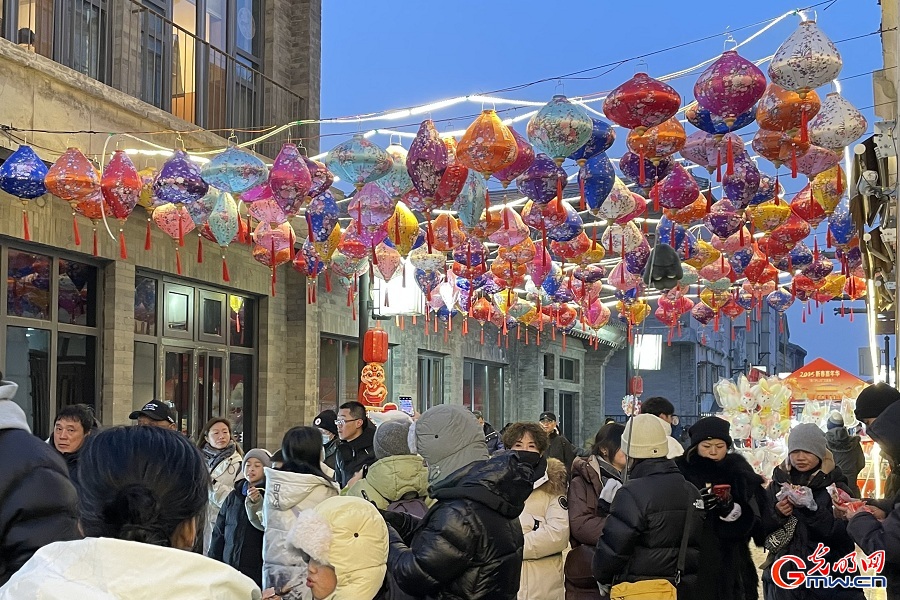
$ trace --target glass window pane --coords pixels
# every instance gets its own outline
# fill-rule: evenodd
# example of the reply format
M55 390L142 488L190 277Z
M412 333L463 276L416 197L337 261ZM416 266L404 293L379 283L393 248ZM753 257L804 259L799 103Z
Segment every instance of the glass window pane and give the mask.
M430 359L431 365L431 375L430 406L435 406L443 403L443 358L433 357Z
M229 300L230 346L253 347L254 341L253 337L254 315L254 300L240 296L230 295Z
M96 415L98 414L96 398L96 337L64 333L59 333L57 340L57 384L56 391L58 407L81 403L92 406Z
M175 410L178 423L178 429L183 433L190 436L194 433L192 429L193 425L190 412L190 402L192 381L191 374L192 352L185 352L171 351L166 353L165 360L165 387L164 391L165 399Z
M156 345L148 343L135 342L134 347L133 372L133 409L137 410L150 401L157 398L156 391Z
M166 314L167 328L174 331L178 331L189 332L189 320L190 296L184 293L169 290L167 294L166 301Z
M334 409L339 405L338 398L339 359L340 353L340 342L332 338L322 337L320 341L320 348L319 357L320 361L319 378L319 410Z
M24 411L33 432L41 438L46 438L49 434L50 404L49 394L50 374L49 355L50 331L33 328L8 327L6 343L6 363L3 377L18 384L18 389L14 400Z
M498 430L501 425L503 413L503 368L495 366L487 366L487 409L486 416L490 416L497 425Z
M343 369L343 375L342 396L341 403L349 401L354 401L358 399L359 391L359 377L360 373L359 362L359 346L357 342L348 342L346 341L342 343Z
M201 312L202 334L219 336L223 335L222 330L222 301L215 298L202 297Z
M49 58L53 57L53 44L54 0L19 0L18 13L18 26L17 43L28 50Z
M260 21L260 10L261 0L236 0L236 47L241 50L255 56L260 56L260 36L258 35L258 25Z
M543 411L556 412L555 407L555 390L551 389L545 389L543 395Z
M93 266L61 258L58 262L59 285L58 318L59 323L89 326L96 326L97 287L96 283L97 275L97 269Z
M206 0L206 21L207 41L213 46L222 50L226 49L226 0Z
M251 406L253 385L252 356L244 354L230 354L230 362L228 400L228 412L227 416L232 422L236 439L240 443L244 443L244 433L252 431L252 425L249 421L252 415Z
M196 44L195 39L197 20L197 11L196 2L191 0L173 0L173 21L179 27L173 27L172 36L172 87L171 112L175 115L190 122L195 122L196 116L196 75L195 71L196 61Z
M46 320L51 319L50 277L51 257L14 250L9 250L7 313L11 315Z
M157 310L157 281L153 278L137 276L135 286L134 311L134 333L155 336L157 332L156 328Z
M472 406L473 410L481 411L485 413L485 409L486 375L487 366L482 363L473 364L473 389ZM489 415L485 414L486 420Z
M223 356L201 353L198 362L198 393L202 409L200 420L205 423L209 418L221 416L222 406L221 400L224 360Z
M470 409L475 410L472 403L473 391L473 373L472 375L473 367L473 363L470 361L464 361L463 386L463 405Z

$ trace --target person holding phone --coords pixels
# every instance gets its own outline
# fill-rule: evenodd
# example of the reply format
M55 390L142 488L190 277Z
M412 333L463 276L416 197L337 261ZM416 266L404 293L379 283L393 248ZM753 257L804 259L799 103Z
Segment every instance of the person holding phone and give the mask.
M756 473L742 455L734 452L729 422L714 416L700 419L689 429L690 445L684 455L677 458L676 463L687 481L696 486L701 493L706 514L701 539L700 566L695 598L699 600L754 600L758 598L758 575L750 553L749 543L752 536L761 543L759 506L765 501L762 477Z

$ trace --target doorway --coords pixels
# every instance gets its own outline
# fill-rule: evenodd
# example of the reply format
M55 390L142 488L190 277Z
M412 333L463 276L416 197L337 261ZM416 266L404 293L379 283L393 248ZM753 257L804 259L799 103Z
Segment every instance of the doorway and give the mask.
M227 364L224 352L209 349L166 346L164 350L164 363L162 371L164 375L164 398L176 410L178 430L195 440L208 419L224 415L224 394Z

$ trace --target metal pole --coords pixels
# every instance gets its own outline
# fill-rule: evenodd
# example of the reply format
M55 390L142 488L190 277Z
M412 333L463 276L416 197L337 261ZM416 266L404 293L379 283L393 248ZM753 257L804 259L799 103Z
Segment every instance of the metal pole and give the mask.
M358 379L361 379L362 371L365 365L363 358L363 346L365 333L369 329L370 313L369 301L371 292L370 291L371 280L368 271L359 276L358 283L358 330Z
M886 371L886 377L885 381L889 386L891 383L891 370L890 347L890 339L888 335L884 335L884 363Z
M634 353L633 344L626 341L626 356L625 379L625 396L632 394L631 386L631 382L633 375L633 359Z

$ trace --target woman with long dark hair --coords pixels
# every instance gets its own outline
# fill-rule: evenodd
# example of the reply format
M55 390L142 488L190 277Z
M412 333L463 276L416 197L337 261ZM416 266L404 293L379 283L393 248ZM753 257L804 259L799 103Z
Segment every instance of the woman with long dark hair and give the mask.
M41 598L52 600L80 598L188 598L259 599L261 593L252 580L226 565L191 552L207 508L209 478L203 457L187 438L176 432L158 427L114 427L91 435L80 457L79 471L81 487L81 527L87 539L54 543L41 548L0 591L1 599Z
M243 478L242 471L242 453L233 438L231 423L227 418L215 417L207 422L200 434L198 446L205 459L210 477L210 484L208 496L209 502L203 536L203 554L208 553L212 534L220 510L226 498L234 488L236 481Z
M272 588L284 600L299 600L306 590L305 584L309 565L298 559L295 549L289 542L289 534L301 511L313 508L327 498L338 495L339 490L335 482L323 472L321 465L324 455L321 432L316 427L298 426L290 429L284 435L281 448L285 463L279 470L265 469L266 489L260 500L254 503L247 499L247 510L253 524L264 530L263 553L263 589Z
M589 458L575 458L572 468L572 475L568 493L568 510L571 551L567 555L565 566L565 600L598 600L604 597L601 593L591 572L594 550L601 535L607 518L612 497L620 484L627 460L621 449L621 441L625 426L614 422L603 425L597 433ZM599 500L602 494L605 500Z

